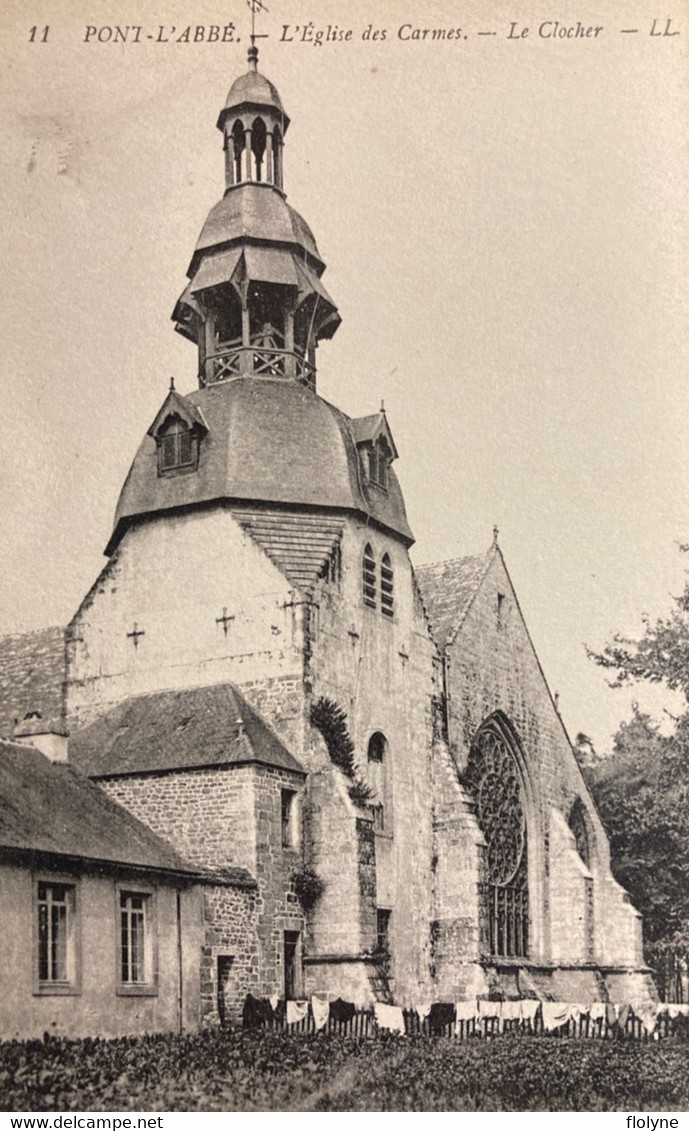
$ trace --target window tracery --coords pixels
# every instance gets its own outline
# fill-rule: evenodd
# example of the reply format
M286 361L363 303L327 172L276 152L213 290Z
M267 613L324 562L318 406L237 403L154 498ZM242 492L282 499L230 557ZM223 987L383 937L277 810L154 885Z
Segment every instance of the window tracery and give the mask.
M528 953L528 901L527 834L519 769L510 742L496 723L489 723L480 730L472 744L464 779L476 803L478 822L486 840L486 881L482 886L489 947L491 955L509 957L525 957Z
M375 608L376 604L376 563L370 543L365 546L363 557L362 582L364 603L369 606Z

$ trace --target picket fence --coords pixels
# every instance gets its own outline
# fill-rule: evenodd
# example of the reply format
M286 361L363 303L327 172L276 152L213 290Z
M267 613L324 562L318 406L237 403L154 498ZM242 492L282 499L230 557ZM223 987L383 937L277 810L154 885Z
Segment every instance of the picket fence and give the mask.
M611 1023L605 1018L593 1019L583 1012L577 1019L570 1018L562 1027L546 1031L540 1009L533 1020L487 1017L451 1022L445 1025L432 1024L428 1017L421 1021L416 1011L404 1009L405 1036L432 1036L463 1039L480 1038L489 1039L504 1033L522 1034L534 1036L556 1036L562 1038L594 1038L608 1040L634 1039L643 1041L664 1039L673 1036L682 1036L689 1040L689 1015L670 1016L660 1011L656 1018L655 1029L650 1033L631 1008L623 1026L618 1022ZM373 1009L357 1010L349 1021L341 1021L330 1017L321 1032L357 1038L372 1038L388 1031L378 1026ZM314 1018L309 1008L307 1016L297 1022L287 1023L286 1018L278 1016L262 1022L260 1028L306 1035L317 1033Z

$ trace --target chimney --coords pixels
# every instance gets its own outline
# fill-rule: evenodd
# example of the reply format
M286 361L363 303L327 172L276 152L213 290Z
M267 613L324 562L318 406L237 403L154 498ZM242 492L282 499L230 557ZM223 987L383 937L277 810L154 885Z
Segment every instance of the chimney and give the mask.
M62 723L43 719L39 711L29 711L21 722L17 722L14 729L13 740L22 745L33 746L52 762L68 762L68 734Z

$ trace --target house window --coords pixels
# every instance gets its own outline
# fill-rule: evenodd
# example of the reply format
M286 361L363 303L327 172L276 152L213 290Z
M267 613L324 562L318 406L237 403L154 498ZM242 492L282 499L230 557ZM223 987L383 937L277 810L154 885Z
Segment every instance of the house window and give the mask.
M297 795L294 791L286 790L281 790L281 834L283 847L292 848L296 847L296 825Z
M367 544L364 550L363 559L363 572L362 576L363 586L363 595L364 603L369 606L375 608L376 604L376 565L371 545Z
M75 885L39 881L37 885L38 971L39 992L67 990L75 985L76 979L75 931Z
M154 919L154 892L118 888L119 932L119 994L156 994L156 961Z
M393 571L390 557L387 553L383 555L381 563L381 612L385 617L392 618L394 610L393 604L394 600L393 593Z
M175 413L167 419L160 429L157 436L158 452L158 465L159 475L183 469L193 469L197 464L198 444L196 435L185 421Z

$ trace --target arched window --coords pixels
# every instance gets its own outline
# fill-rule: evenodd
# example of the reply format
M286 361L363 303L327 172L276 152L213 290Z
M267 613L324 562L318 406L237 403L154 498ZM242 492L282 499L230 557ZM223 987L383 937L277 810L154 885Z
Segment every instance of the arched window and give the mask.
M381 834L392 835L392 805L391 772L390 760L388 756L388 742L383 732L377 731L370 736L367 749L368 773L368 781L374 794L371 805L375 832Z
M497 720L491 720L480 729L471 747L465 775L465 782L476 803L478 822L486 840L486 881L483 885L483 913L485 918L490 952L493 956L522 957L528 955L528 907L527 832L522 800L521 778L511 740Z
M176 413L167 418L159 430L156 437L158 448L158 468L160 474L196 466L198 446L195 434L185 421Z
M386 553L382 556L381 565L381 611L384 616L392 618L394 611L393 572L390 556Z
M233 146L234 161L235 183L239 183L244 179L242 165L242 156L245 146L245 133L243 123L239 119L235 121L232 129L230 142Z
M574 836L577 850L580 857L587 868L590 868L590 861L591 859L588 826L583 803L578 797L574 803L570 812L568 823L570 829Z
M362 578L364 603L369 606L375 608L376 604L376 565L371 545L367 544L364 549Z
M265 178L262 175L263 171L267 132L264 120L259 117L252 122L251 141L251 146L254 156L255 180L260 181Z
M384 735L380 732L375 732L369 739L367 755L369 762L383 763L385 759L385 754L386 740Z

